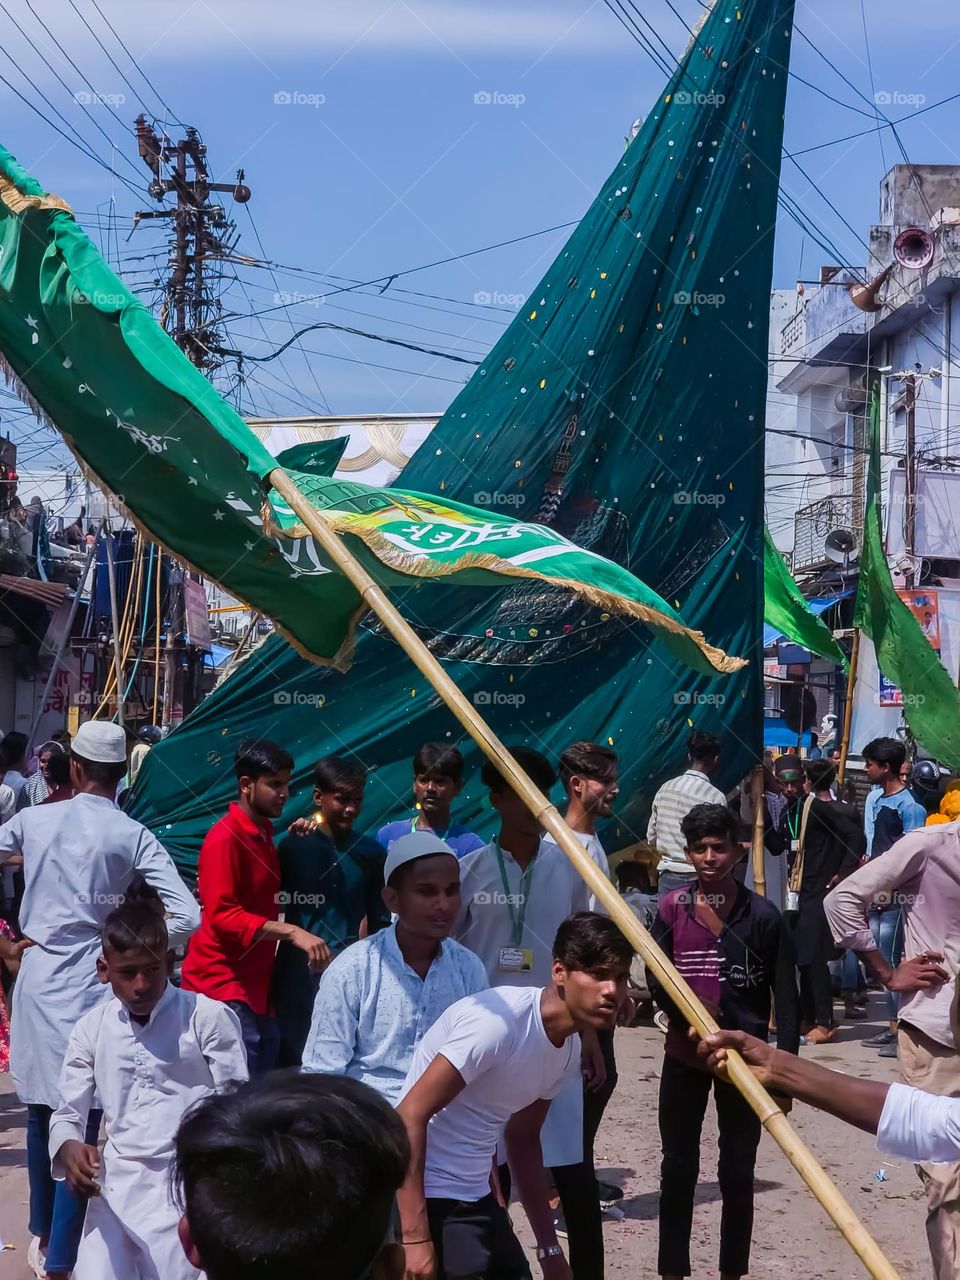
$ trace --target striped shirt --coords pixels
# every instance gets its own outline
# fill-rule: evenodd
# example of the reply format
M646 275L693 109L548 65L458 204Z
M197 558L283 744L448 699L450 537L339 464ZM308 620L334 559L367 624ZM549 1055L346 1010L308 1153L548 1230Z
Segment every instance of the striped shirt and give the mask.
M723 793L710 783L708 776L698 769L690 768L681 775L664 783L655 795L647 831L647 839L660 855L656 870L694 875L693 867L685 855L685 841L680 828L681 821L694 806L705 803L725 805L726 799Z

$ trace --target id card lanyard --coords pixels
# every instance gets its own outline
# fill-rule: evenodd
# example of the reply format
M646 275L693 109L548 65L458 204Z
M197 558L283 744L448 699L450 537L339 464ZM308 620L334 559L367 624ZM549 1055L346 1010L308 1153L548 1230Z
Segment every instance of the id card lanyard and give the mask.
M522 874L520 884L519 902L515 901L515 896L511 893L502 851L498 840L494 840L494 846L506 903L510 914L512 926L512 945L519 948L522 944L527 904L529 902L536 859L535 855Z

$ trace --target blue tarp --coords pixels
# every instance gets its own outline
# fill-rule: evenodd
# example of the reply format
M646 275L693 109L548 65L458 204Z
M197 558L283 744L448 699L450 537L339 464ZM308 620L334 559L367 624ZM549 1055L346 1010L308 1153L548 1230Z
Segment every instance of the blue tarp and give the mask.
M798 745L798 737L796 731L788 727L782 717L765 717L763 724L763 739L764 747L775 747L784 748ZM810 732L806 731L799 737L799 744L807 749L810 745Z
M826 597L815 598L808 601L808 607L814 615L819 616L831 606L854 594L855 588L850 586L839 594ZM764 625L763 632L763 645L764 649L775 645L786 638L774 626Z

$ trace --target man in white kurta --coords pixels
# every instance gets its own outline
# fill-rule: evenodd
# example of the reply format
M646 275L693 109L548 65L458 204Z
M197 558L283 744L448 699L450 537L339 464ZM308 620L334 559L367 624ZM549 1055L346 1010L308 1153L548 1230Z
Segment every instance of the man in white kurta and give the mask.
M177 1235L180 1212L171 1197L170 1172L176 1131L186 1110L198 1100L248 1077L239 1019L224 1003L168 985L145 1023L137 1021L116 996L97 1006L78 1022L71 1035L60 1079L61 1103L51 1119L49 1147L54 1177L65 1176L59 1154L65 1142L83 1142L88 1114L97 1099L103 1111L106 1140L100 1171L100 1194L90 1199L73 1280L198 1280L200 1273L186 1260Z
M199 924L199 910L169 856L150 831L117 809L113 796L126 767L126 737L118 725L89 722L80 727L72 746L71 777L77 794L70 800L27 808L0 827L0 858L22 859L25 889L19 919L23 935L33 943L24 951L13 1008L11 1031L11 1070L19 1099L29 1107L28 1148L31 1170L42 1168L46 1153L48 1116L59 1104L58 1079L70 1034L77 1020L106 997L95 970L103 924L138 872L157 891L167 913L171 947L185 942ZM72 1269L79 1229L76 1204L52 1185L37 1186L31 1173L30 1230L41 1248L51 1241L45 1264L52 1274L66 1274Z

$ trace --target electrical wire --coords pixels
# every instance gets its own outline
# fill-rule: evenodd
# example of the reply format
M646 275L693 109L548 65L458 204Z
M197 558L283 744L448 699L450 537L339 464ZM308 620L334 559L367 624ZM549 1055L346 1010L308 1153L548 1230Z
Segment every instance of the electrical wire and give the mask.
M135 57L130 51L102 10L97 0L91 0L93 6L128 58L163 107L169 117L182 128L186 127L169 105L143 70Z

